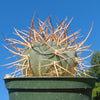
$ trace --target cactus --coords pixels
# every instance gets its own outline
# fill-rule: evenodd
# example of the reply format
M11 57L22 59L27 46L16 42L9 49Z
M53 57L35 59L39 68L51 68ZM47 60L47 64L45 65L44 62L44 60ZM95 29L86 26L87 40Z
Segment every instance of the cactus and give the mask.
M20 72L21 73L25 76L73 76L80 75L81 77L81 73L86 75L84 67L85 66L89 67L88 65L84 65L82 62L87 58L92 55L92 53L88 56L84 58L80 57L82 52L84 51L88 51L88 48L91 46L83 46L83 45L91 33L92 27L91 28L87 36L83 41L78 43L77 40L82 37L79 33L79 31L73 32L72 28L70 26L72 19L67 24L67 18L62 22L59 21L59 25L58 25L56 30L55 31L52 22L50 15L44 22L43 22L39 20L38 23L38 27L35 26L34 22L34 18L33 18L31 26L29 32L24 30L24 32L19 30L15 29L16 33L16 35L20 37L23 41L15 39L5 39L7 42L14 50L10 49L11 48L6 47L10 52L16 55L20 56L20 59L14 62L5 65L10 65L10 67L16 66L16 68L15 72L11 73L11 75L16 73L17 76ZM71 30L72 34L68 35L69 29ZM20 45L25 47L23 48L21 48L17 46ZM17 51L14 51L15 50Z
M42 76L46 75L47 77L47 75L52 76L50 75L57 76L62 76L67 75L71 72L67 70L73 68L71 67L76 67L77 65L76 61L75 60L76 55L75 51L71 48L69 48L63 51L58 51L61 49L67 46L66 44L59 45L57 46L55 42L48 42L46 43L50 46L48 48L47 45L41 42L35 42L33 47L31 48L26 48L23 53L25 55L29 55L29 61L28 59L29 63L29 69L32 69L28 71L27 75L31 75L29 74L36 76ZM26 70L24 70L23 72L24 76L26 74ZM28 64L27 60L26 63L27 63L26 65ZM49 48L51 47L54 49ZM23 59L23 57L20 58ZM68 71L67 73L65 72Z

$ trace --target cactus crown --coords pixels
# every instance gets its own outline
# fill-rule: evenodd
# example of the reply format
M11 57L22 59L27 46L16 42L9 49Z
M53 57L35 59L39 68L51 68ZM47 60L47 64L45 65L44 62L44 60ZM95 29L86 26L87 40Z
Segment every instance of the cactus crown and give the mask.
M29 32L25 30L24 31L20 31L16 29L15 30L17 36L21 38L21 40L13 39L7 39L4 37L7 42L13 50L5 46L11 53L15 55L15 56L12 57L20 56L20 59L14 62L5 65L8 66L10 67L8 68L16 67L16 70L9 75L16 75L16 76L22 73L22 75L27 76L74 76L78 75L81 76L81 74L88 75L84 72L86 72L86 67L90 67L88 65L84 64L84 60L92 55L92 53L86 57L84 58L81 57L82 52L87 51L91 51L87 49L92 45L87 46L83 46L90 34L92 29L92 26L87 36L84 41L78 42L77 41L78 39L82 37L79 31L74 32L71 27L70 25L73 18L68 22L67 21L67 17L63 22L59 21L59 24L55 30L52 23L51 17L50 16L43 22L39 20L38 19L38 24L37 28L34 22L34 16L33 18ZM68 29L70 29L72 33L70 34L68 34ZM21 46L24 46L24 48L21 48Z

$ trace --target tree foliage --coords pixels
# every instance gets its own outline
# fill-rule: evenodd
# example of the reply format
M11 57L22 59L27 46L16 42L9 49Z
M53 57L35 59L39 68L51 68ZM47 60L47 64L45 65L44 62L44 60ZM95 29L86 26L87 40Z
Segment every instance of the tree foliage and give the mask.
M98 78L96 84L95 83L95 88L93 89L92 96L92 100L100 100L100 51L96 51L93 55L91 59L91 65L95 65L95 66L90 68L88 72L89 75L94 76Z
M88 74L92 76L94 76L100 78L100 51L96 51L93 55L91 59L91 65L95 65L95 66L90 68Z

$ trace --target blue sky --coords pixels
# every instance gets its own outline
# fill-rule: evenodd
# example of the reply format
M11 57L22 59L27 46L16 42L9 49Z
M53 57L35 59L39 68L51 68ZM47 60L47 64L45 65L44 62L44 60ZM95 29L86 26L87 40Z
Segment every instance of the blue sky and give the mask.
M98 50L100 51L100 46L99 48L100 40L100 30L99 32L100 26L100 0L0 0L0 65L3 65L7 63L12 61L12 59L7 60L6 58L12 55L4 48L2 44L6 44L1 34L3 32L7 38L9 38L13 37L14 27L20 30L23 29L27 29L28 25L29 27L31 23L31 20L35 11L36 11L36 15L35 19L38 16L40 19L44 21L50 14L51 16L51 18L54 19L58 18L59 19L63 19L67 16L70 20L72 17L74 18L71 24L72 27L74 31L77 31L79 28L85 37L86 36L91 28L92 22L94 22L93 30L92 30L91 34L86 43L86 45L92 44L94 45L90 48L95 51ZM6 67L0 67L0 100L8 100L8 94L4 84L3 78L5 75L5 74L9 73L10 70L6 69ZM90 62L90 59L89 60Z

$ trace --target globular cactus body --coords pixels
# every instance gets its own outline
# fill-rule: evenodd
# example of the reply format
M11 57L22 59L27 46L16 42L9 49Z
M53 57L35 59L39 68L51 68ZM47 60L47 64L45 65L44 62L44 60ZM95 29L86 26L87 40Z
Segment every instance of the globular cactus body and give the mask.
M74 49L70 48L69 48L65 50L60 52L59 50L61 50L61 49L66 47L67 46L66 44L58 45L54 42L47 42L48 45L52 47L55 51L54 51L49 47L45 44L40 42L35 42L32 48L26 48L23 53L24 55L28 55L29 57L29 69L30 69L32 70L28 70L27 73L28 74L30 74L34 76L57 76L56 70L57 71L59 76L66 76L64 75L69 76L70 74L70 76L72 75L65 71L69 70L71 72L70 68L71 70L74 67L78 67L76 61L75 62L76 53ZM23 74L25 75L26 74L26 70L23 70ZM57 54L55 52L56 50ZM26 63L28 63L27 60Z
M91 33L92 27L91 27L90 31L85 39L82 41L77 42L77 39L82 37L79 33L79 31L74 32L70 26L72 19L71 19L69 23L66 23L67 18L62 22L59 21L59 26L58 24L57 29L54 29L51 19L50 15L44 22L43 22L39 20L38 23L38 27L36 27L33 19L29 32L24 30L24 32L15 29L16 33L16 35L20 37L23 40L11 39L5 39L7 42L14 50L10 49L11 48L6 47L10 52L18 56L20 56L20 59L16 61L5 65L11 65L10 68L14 66L16 66L16 71L10 74L13 75L18 75L22 73L25 76L74 76L78 75L81 76L81 74L85 74L86 76L86 71L85 67L89 67L84 60L92 55L92 53L88 56L84 58L82 57L81 56L82 52L85 51L91 51L87 49L91 46L83 46L83 45ZM68 34L68 29L71 29L72 34ZM23 46L24 46L24 49L19 47ZM19 45L21 46L18 47L18 44Z

